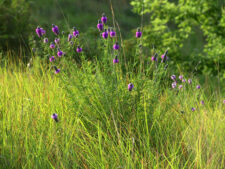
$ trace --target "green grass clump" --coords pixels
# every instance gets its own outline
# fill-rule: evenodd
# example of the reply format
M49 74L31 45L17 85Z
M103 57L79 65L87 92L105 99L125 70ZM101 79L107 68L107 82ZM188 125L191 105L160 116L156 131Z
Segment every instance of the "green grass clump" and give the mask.
M196 89L197 81L193 79L193 84L184 83L182 90L171 89L170 71L160 67L150 73L135 72L131 69L124 72L120 64L109 65L108 69L102 62L84 60L78 65L71 62L62 61L60 73L55 75L50 68L35 58L31 67L24 70L19 67L8 68L2 67L0 73L0 168L8 169L15 168L88 168L178 168L223 168L225 163L224 145L225 139L224 111L225 107L221 100L204 95L204 88ZM52 113L58 113L59 123L55 122L51 117ZM126 89L129 82L134 83L134 89L130 92ZM201 105L199 100L204 100L205 104ZM196 111L191 111L192 107L196 107Z

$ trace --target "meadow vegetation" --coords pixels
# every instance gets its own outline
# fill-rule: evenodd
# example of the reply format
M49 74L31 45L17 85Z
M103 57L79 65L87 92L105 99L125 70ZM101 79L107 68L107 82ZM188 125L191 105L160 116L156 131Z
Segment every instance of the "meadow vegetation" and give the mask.
M207 68L213 69L208 74L194 62L187 68L187 63L190 59L185 60L178 58L181 50L172 43L175 32L168 32L169 27L159 29L163 38L167 43L163 41L156 46L152 45L150 29L157 32L155 23L145 27L142 20L139 25L132 25L139 29L127 32L121 29L115 15L110 16L106 12L106 15L98 15L94 25L90 22L91 31L87 28L82 29L59 23L45 26L44 21L34 28L28 39L28 48L24 49L16 56L10 51L2 51L0 65L0 168L4 169L21 168L91 168L95 169L134 168L193 168L222 169L225 165L225 122L224 70L221 64L225 59L218 59L223 56L222 45L215 49L217 58L210 60L213 54L207 51L208 47L204 46L208 61ZM165 16L163 11L157 11L159 15L151 15L151 11L156 9L148 6L151 0L141 1L134 0L132 4L136 12L141 14L150 12L151 18L159 21L161 15ZM167 15L168 22L175 14L182 14L172 2L165 1L167 5L161 7L170 9L171 15ZM211 41L212 32L208 31L208 44L219 44L218 39L224 40L219 30L215 35L215 42ZM178 33L179 37L177 41L183 44L184 36ZM178 32L182 30L189 34L188 29L184 28L173 30ZM218 67L209 67L213 63L218 63ZM186 6L196 5L187 1ZM155 8L160 4L154 1ZM203 57L203 53L199 52L198 56ZM201 28L209 28L207 24ZM130 38L123 39L123 35ZM115 11L111 8L112 15ZM64 9L56 7L52 9ZM196 14L199 18L205 18Z

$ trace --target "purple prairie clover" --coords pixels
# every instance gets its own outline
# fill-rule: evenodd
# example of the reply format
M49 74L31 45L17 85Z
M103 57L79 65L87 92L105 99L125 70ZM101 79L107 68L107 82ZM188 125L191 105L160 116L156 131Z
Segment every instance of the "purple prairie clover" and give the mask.
M48 38L44 38L43 42L46 43L48 43Z
M112 28L110 32L110 37L112 38L116 36L116 33Z
M51 117L51 118L57 122L58 122L58 115L55 113L53 113Z
M119 63L118 56L115 56L114 60L113 58L113 62L114 64Z
M53 24L52 25L52 30L55 35L59 35L59 30L58 26L57 26Z
M52 55L49 59L50 63L51 62L55 61L55 57L53 56Z
M79 35L79 31L75 28L77 27L73 27L73 35L74 37L78 37Z
M200 89L200 85L197 85L196 88L199 89Z
M56 44L59 44L60 40L59 38L56 38L55 41Z
M154 56L152 56L151 59L153 61L157 61L157 58Z
M182 79L182 82L185 83L187 81L184 79Z
M175 81L176 80L176 76L174 74L173 76L172 74L171 79Z
M139 27L136 32L136 38L140 38L142 35L142 33Z
M73 36L71 35L73 34L69 34L68 37L68 42L70 42Z
M79 53L82 52L82 49L79 45L76 50L78 54Z
M182 89L183 87L183 85L179 85L179 89Z
M192 82L192 80L190 79L188 79L188 83L191 84Z
M119 48L120 47L118 42L116 42L113 46L114 51L115 50L118 50Z
M225 100L223 100L223 104L225 104Z
M102 37L105 39L109 38L108 37L108 33L106 28L105 30L102 34Z
M164 63L168 60L168 55L167 57L168 51L167 49L163 55L161 55L161 60L162 58L161 62Z
M50 48L53 49L55 48L55 44L53 42L50 44Z
M46 32L43 28L40 28L42 33L43 36Z
M57 53L58 57L60 57L64 54L63 53L58 47L58 52Z
M155 55L151 57L152 62L153 61L157 61L157 58L158 54L156 52Z
M194 112L196 109L193 107L190 109Z
M131 91L132 91L132 90L134 87L135 86L131 83L129 83L128 86L128 90Z
M105 24L106 24L107 20L107 18L103 12L101 19L102 23Z
M181 81L183 79L183 75L180 75L179 78Z
M172 88L176 88L177 84L178 83L174 82L172 84Z
M60 69L59 69L55 66L54 65L55 73L56 74L58 74L60 71Z
M42 35L42 29L39 27L36 28L36 35L37 33L38 37L42 37L43 33Z
M203 106L205 104L203 100L200 101L200 102Z
M105 28L104 27L101 21L102 20L99 20L97 26L98 30L101 31Z

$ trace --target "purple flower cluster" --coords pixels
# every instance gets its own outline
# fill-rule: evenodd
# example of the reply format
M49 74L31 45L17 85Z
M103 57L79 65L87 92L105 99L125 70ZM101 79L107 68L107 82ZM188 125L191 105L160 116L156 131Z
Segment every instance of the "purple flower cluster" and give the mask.
M51 117L54 121L55 119L55 122L58 122L58 115L55 113L53 113Z
M136 32L136 38L140 38L142 35L141 29L139 27Z
M79 31L75 28L77 27L73 27L73 35L74 37L78 37L79 35Z
M135 86L131 83L129 83L128 86L128 90L131 91L132 91L132 90L134 87Z
M66 54L59 48L64 48L64 45L62 44L60 44L64 42L64 36L65 32L63 30L61 34L63 35L62 42L60 39L60 34L59 27L56 25L52 24L52 29L51 27L52 32L56 35L55 39L49 44L49 48L51 49L51 54L49 58L49 62L51 63L55 61L56 61L57 58L55 56L57 56L60 58ZM70 46L68 48L74 47L73 44L76 43L77 48L75 48L75 51L78 53L82 52L84 50L79 46L78 41L74 40L74 43L73 41L73 37L75 37L77 39L79 35L79 32L74 26L73 29L68 35L68 41ZM46 33L46 31L42 28L38 26L35 31L36 31L36 33L40 38L44 36ZM43 43L46 44L49 42L49 39L46 37L45 36L42 40ZM55 70L55 74L58 74L60 71L61 70L56 67L57 66L53 66ZM105 19L103 19L104 23L106 23ZM53 54L54 56L52 56Z
M37 37L42 37L46 32L44 29L38 26L36 29L36 34L39 36Z
M114 64L119 63L118 57L117 54L113 60L113 62Z
M55 35L59 35L59 30L58 26L57 26L53 24L52 25L52 31Z
M174 82L172 84L172 88L176 88L178 81L176 79L176 75L172 75L171 78ZM179 75L179 79L182 83L186 83L186 80L183 75ZM182 89L184 85L181 84L181 86L180 84L178 88L181 89ZM190 79L188 79L188 83L191 84L192 82L192 80Z

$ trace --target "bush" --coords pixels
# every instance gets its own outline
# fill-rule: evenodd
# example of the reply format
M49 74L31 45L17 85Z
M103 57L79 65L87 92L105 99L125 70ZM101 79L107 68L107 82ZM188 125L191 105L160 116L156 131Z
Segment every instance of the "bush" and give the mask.
M219 76L225 79L224 69L225 71L225 11L221 6L225 3L221 0L220 1L208 0L194 0L196 1L188 0L173 1L165 0L161 1L153 0L139 1L141 0L133 0L131 3L135 12L140 14L150 14L150 21L148 25L144 26L144 32L143 36L145 46L155 46L157 49L164 50L169 47L172 60L182 64L185 69L192 72L199 62L198 73L205 73L213 75L218 74L218 68L220 71Z

